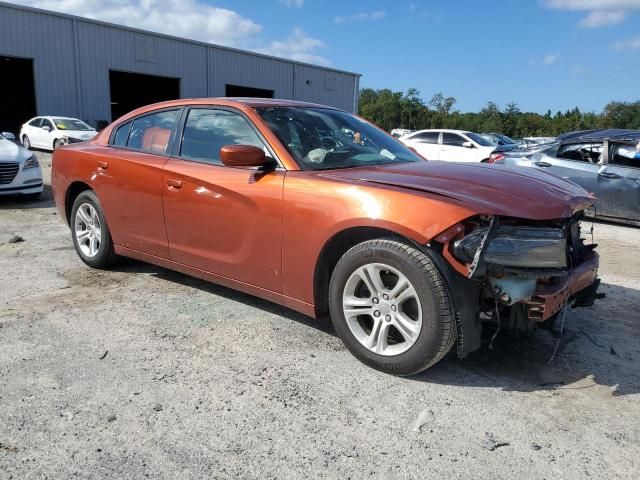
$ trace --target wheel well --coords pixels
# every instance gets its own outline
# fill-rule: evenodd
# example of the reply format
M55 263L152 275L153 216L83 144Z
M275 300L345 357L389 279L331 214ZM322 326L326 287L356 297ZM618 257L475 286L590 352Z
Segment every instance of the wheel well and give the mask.
M67 190L65 200L65 212L67 223L70 224L71 210L75 201L79 194L86 190L91 190L91 187L83 182L78 181L72 183Z
M332 272L340 259L349 249L360 243L370 240L380 238L395 238L415 246L414 242L392 231L381 228L371 227L354 227L341 231L328 240L321 252L317 261L314 276L314 301L317 318L327 315L329 311L329 304L328 300L329 284Z

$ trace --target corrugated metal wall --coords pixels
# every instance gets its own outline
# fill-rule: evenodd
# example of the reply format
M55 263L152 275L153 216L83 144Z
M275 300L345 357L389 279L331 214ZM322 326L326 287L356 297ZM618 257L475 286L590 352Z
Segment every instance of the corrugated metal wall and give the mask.
M0 55L33 58L38 115L50 114L76 116L93 123L98 120L111 120L109 81L109 69L179 78L181 98L216 96L224 96L226 84L273 90L276 98L301 100L330 105L350 111L357 110L358 79L357 75L239 51L98 23L64 15L0 3Z

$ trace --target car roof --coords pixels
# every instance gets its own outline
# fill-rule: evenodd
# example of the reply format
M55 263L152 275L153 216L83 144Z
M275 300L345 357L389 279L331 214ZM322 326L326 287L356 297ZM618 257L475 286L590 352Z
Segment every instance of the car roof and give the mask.
M166 106L187 105L192 104L196 105L209 104L215 104L219 102L225 105L232 103L242 104L251 108L266 107L317 108L322 108L336 110L341 110L330 106L300 101L269 98L245 97L210 97L206 98L201 98L179 99L162 102L153 104L154 109Z
M630 140L636 140L640 141L640 130L624 129L597 129L569 132L558 136L556 140L560 143L573 143L596 142L602 142L607 139Z
M456 133L461 134L467 134L472 132L470 132L465 130L447 129L422 129L424 130L419 130L415 132L412 133L416 134L418 133L433 132Z

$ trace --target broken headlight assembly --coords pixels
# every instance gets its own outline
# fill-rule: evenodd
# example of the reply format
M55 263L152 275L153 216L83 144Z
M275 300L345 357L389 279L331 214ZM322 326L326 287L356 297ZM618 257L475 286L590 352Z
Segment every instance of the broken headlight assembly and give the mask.
M563 228L545 227L509 226L499 226L489 233L490 226L478 228L453 244L453 254L460 261L466 264L472 263L477 252L488 233L487 244L483 257L485 264L499 265L505 267L545 269L559 269L567 267L567 240Z

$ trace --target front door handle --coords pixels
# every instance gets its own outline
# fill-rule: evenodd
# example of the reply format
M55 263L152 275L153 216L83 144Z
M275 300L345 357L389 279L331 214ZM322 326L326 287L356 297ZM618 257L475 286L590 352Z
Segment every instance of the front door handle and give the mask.
M535 164L536 165L540 167L550 167L553 165L547 162L541 161L536 161Z
M598 175L604 178L609 179L615 179L620 178L620 175L614 173L608 172L599 172Z
M169 188L170 189L179 189L182 187L182 183L180 180L172 179L167 179L167 185Z
M104 161L99 161L98 160L97 165L100 169L107 169L108 167L108 162Z

